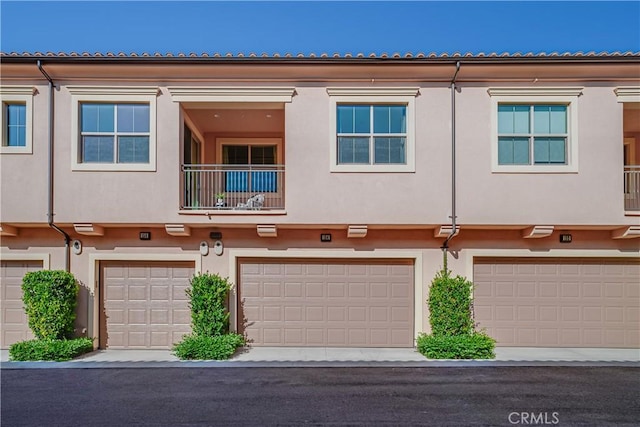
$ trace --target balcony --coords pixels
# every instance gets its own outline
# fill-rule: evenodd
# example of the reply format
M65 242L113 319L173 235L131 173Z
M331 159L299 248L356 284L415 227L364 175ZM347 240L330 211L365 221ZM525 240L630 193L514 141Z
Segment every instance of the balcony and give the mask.
M625 204L625 211L640 211L640 165L628 165L624 167L624 182Z
M185 164L181 166L182 183L181 210L255 211L284 210L284 165L241 165L207 164Z

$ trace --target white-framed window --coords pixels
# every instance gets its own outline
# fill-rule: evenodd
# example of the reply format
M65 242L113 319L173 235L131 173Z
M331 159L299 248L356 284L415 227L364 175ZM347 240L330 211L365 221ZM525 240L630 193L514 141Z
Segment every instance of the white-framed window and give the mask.
M330 99L330 172L415 172L415 98L418 92L418 88L327 88Z
M27 154L32 154L32 111L34 88L30 86L1 86L0 91L1 105L2 109L0 121L0 127L2 130L2 144L0 148L0 153Z
M582 92L582 88L539 88L492 88L488 91L491 98L492 117L491 134L492 171L512 173L569 173L578 171L578 97Z
M128 171L156 171L156 100L158 87L117 87L69 86L68 90L72 95L72 170Z

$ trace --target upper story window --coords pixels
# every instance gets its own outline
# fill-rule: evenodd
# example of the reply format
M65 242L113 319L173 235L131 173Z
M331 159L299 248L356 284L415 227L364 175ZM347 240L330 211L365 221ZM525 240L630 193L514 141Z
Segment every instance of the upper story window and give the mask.
M156 99L158 87L141 87L69 86L68 89L72 96L72 126L75 130L72 134L72 170L129 171L154 171L156 167Z
M0 127L2 131L2 144L0 148L0 153L32 153L32 100L34 91L34 87L20 86L2 86L0 89L0 94L2 101L2 112L0 122Z
M568 139L567 116L567 105L544 105L498 104L498 165L536 165L567 164L567 143Z
M578 172L578 146L577 123L578 97L581 93L581 88L537 88L492 88L488 90L492 101L492 171L497 172L522 172L526 173L547 172Z
M395 164L406 165L407 161L406 143L407 139L406 112L406 105L347 105L337 105L337 125L338 164L363 164L367 165L380 164Z
M81 103L81 157L83 163L134 163L149 164L149 137L150 133L149 104L123 104Z
M331 172L415 172L415 97L419 90L415 88L328 88L327 91L330 96L331 119L330 136L330 153L331 159L330 168Z
M4 109L6 128L5 130L6 134L3 140L5 146L14 147L26 147L26 105L21 103L5 103Z

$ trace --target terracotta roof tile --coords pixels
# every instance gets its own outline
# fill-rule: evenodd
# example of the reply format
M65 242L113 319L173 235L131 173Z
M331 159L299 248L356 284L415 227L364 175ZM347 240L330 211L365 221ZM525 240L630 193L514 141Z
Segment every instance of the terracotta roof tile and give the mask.
M610 52L606 51L597 52L593 51L559 52L555 51L551 52L491 52L487 53L483 52L455 52L451 53L445 52L438 53L434 52L425 53L421 52L416 53L410 52L401 53L397 52L390 53L386 52L365 54L364 52L329 53L325 52L304 54L300 52L295 54L288 52L283 54L276 52L269 54L265 52L258 54L254 52L247 53L241 52L234 54L230 52L223 53L217 52L188 53L180 52L176 53L170 52L165 53L155 52L133 52L129 53L121 52L97 52L93 53L72 51L68 52L17 52L0 52L0 57L21 57L25 58L40 57L67 58L196 58L258 58L273 59L286 58L309 59L352 59L356 58L369 59L423 59L478 58L574 58L597 57L607 58L626 57L640 57L640 51L614 51Z

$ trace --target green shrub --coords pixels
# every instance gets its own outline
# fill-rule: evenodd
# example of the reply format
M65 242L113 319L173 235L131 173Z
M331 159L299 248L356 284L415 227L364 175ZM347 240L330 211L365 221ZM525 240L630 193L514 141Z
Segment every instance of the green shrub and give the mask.
M9 356L11 361L64 361L72 359L82 354L93 351L93 343L91 338L78 338L73 340L55 339L38 339L14 343L9 349Z
M495 357L494 351L495 341L487 335L481 332L477 332L468 335L440 336L420 334L417 339L417 347L419 352L429 358L434 359L491 359Z
M173 350L177 357L181 359L194 360L223 360L227 359L233 355L238 347L244 345L244 339L242 335L232 333L230 334L214 336L196 335L186 335L181 342L175 345Z
M231 284L226 278L222 278L216 274L205 273L194 276L190 281L191 287L186 291L187 295L190 299L190 304L192 320L192 330L194 335L214 337L228 333L229 329L229 313L226 307L226 302L228 294L231 288Z
M22 281L23 300L28 318L28 325L37 338L49 340L71 338L74 331L76 300L79 288L76 280L73 275L65 271L53 270L43 270L26 273Z
M450 336L455 335L467 335L473 332L473 322L471 314L471 293L473 284L465 278L460 276L452 277L448 270L444 269L437 273L430 288L428 303L430 315L430 322L432 333L437 336L442 335Z

